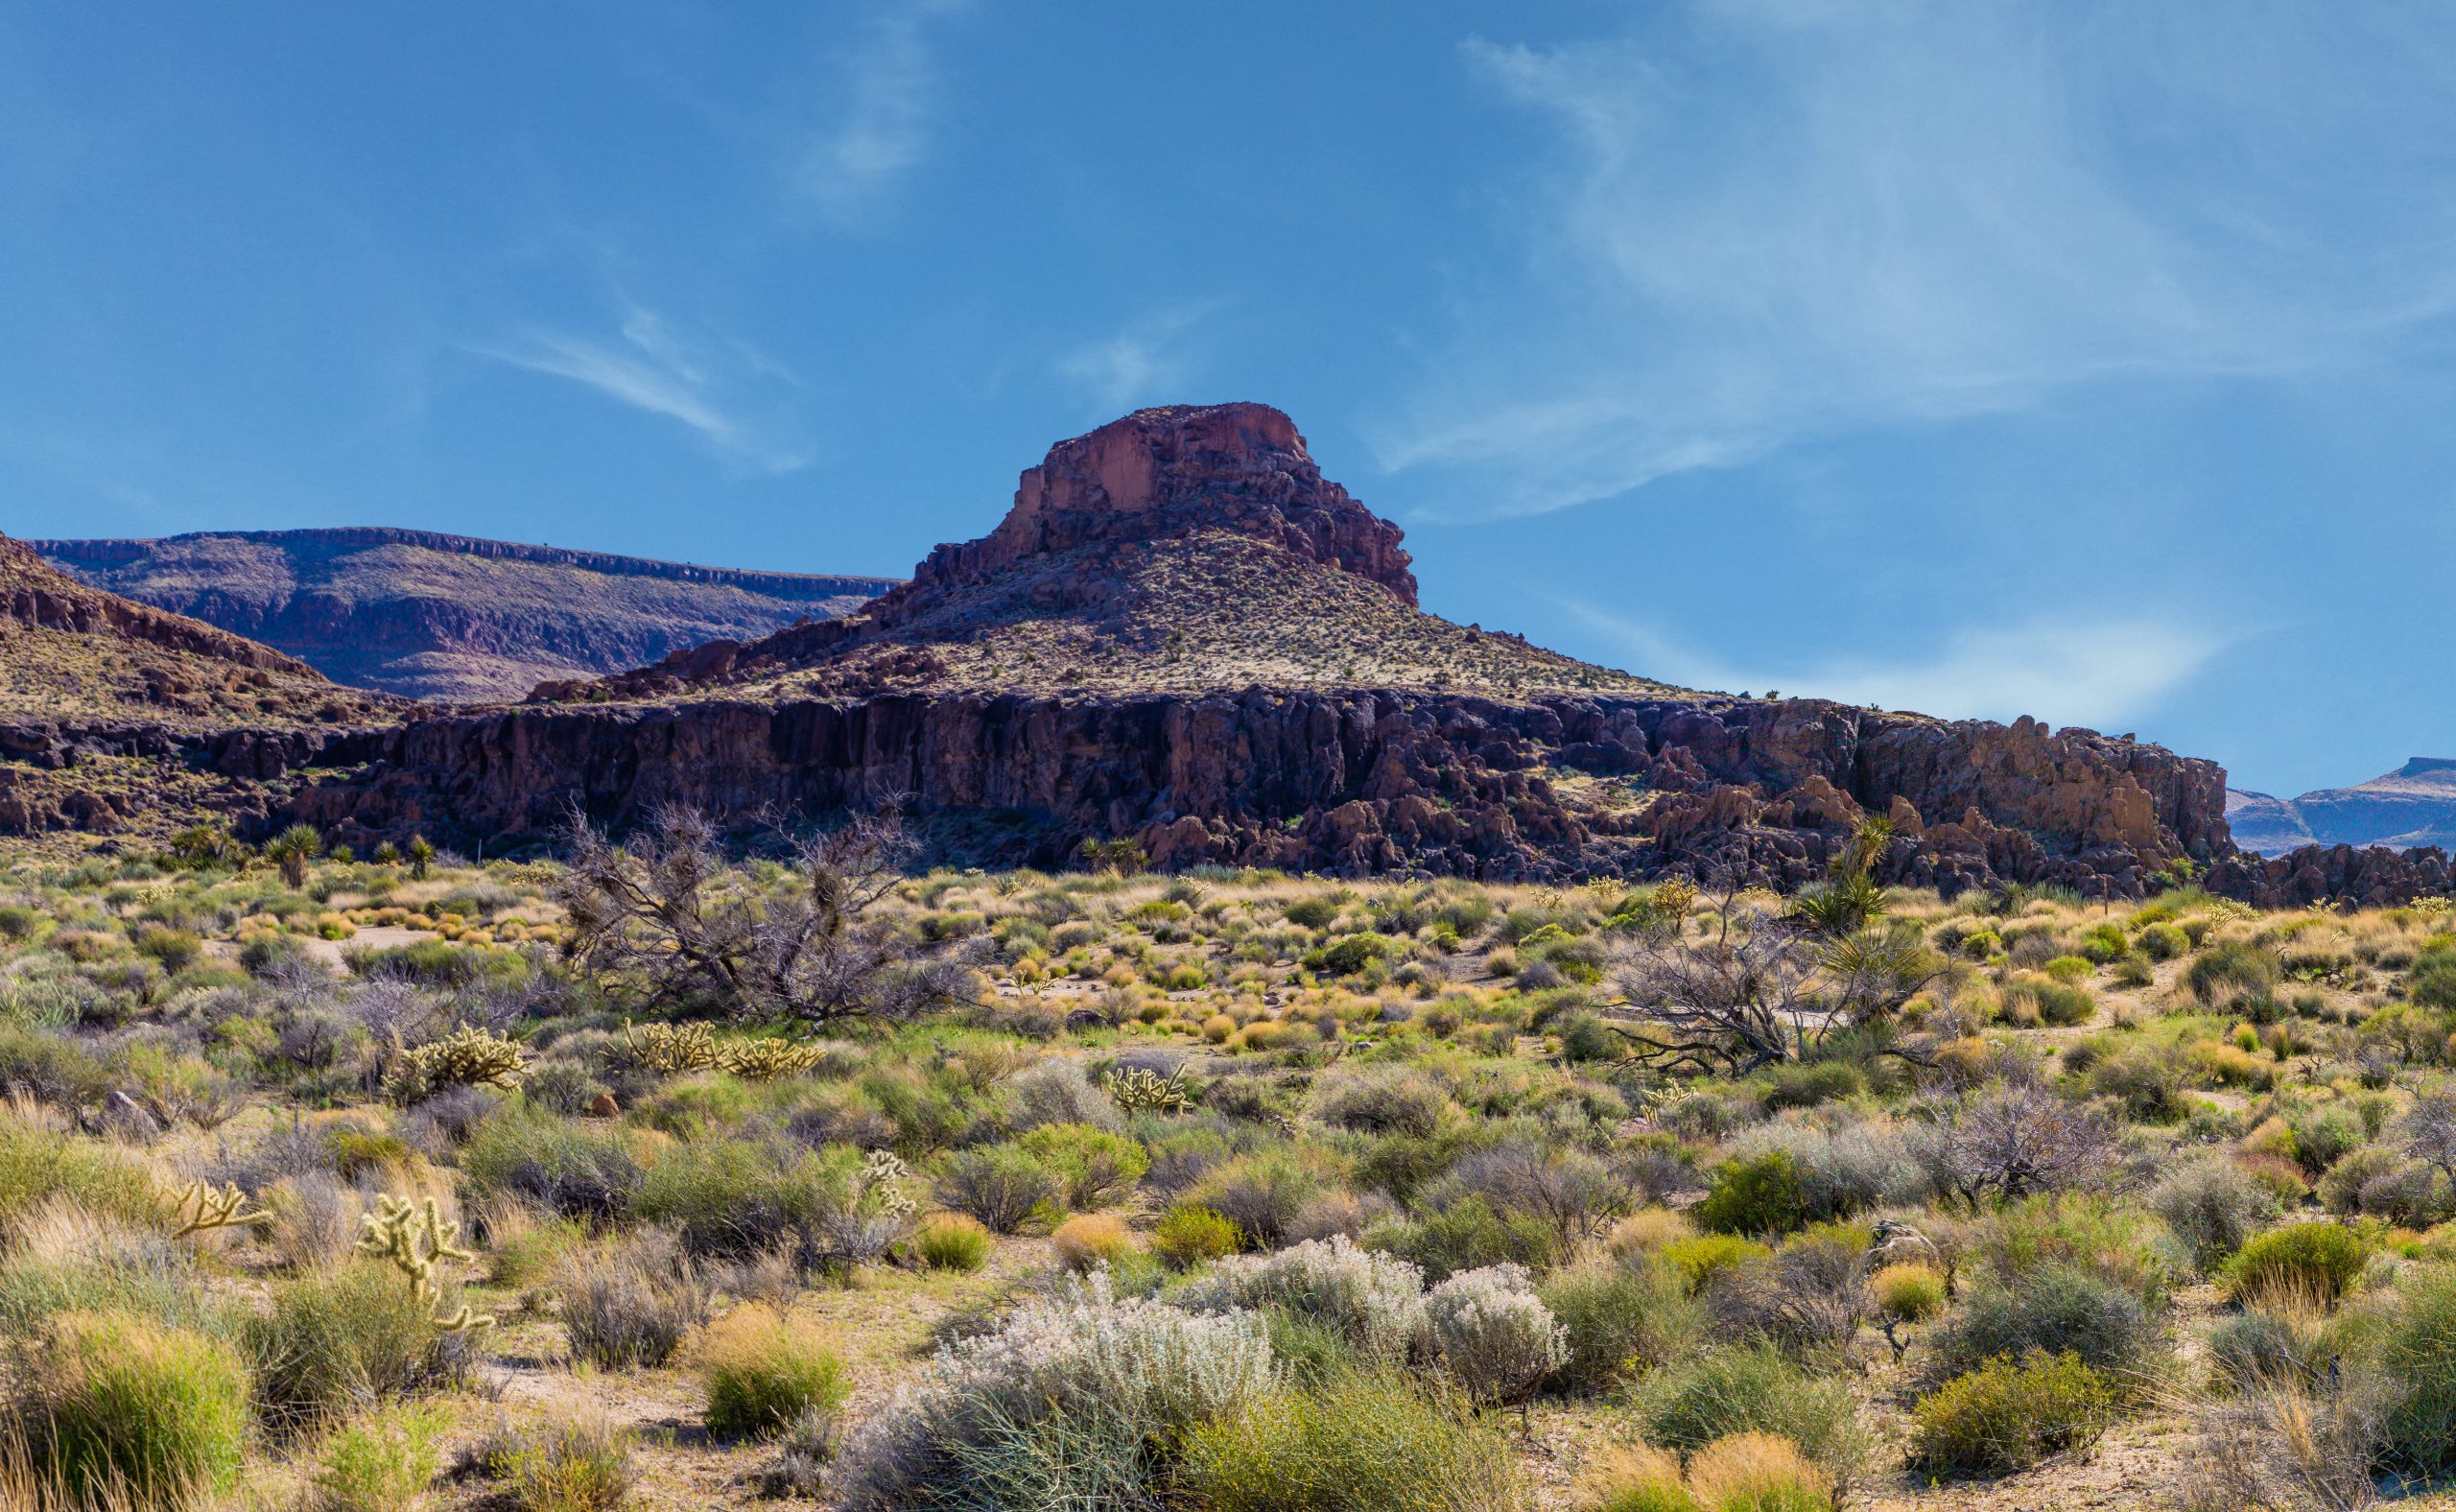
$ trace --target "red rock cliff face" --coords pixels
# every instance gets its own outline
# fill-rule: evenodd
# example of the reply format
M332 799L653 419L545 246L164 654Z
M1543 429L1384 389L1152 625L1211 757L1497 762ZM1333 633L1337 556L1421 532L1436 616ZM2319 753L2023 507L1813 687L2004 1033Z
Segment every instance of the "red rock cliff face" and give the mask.
M1289 416L1264 404L1233 404L1145 409L1052 448L1041 464L1023 473L1011 511L988 536L973 542L939 546L917 567L911 592L982 579L1024 558L1105 540L1151 538L1200 526L1245 533L1383 584L1412 605L1418 592L1399 529L1372 514L1341 486L1323 478Z

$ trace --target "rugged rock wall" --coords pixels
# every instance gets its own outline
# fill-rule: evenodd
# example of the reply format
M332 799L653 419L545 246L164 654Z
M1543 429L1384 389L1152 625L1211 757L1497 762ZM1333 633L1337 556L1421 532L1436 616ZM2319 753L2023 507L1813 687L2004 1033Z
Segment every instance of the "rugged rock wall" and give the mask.
M1888 864L1896 880L1954 889L2004 880L2057 881L2137 893L2168 860L2228 856L2219 768L2147 745L2034 724L1948 723L1826 703L1559 697L1522 702L1374 692L1291 694L1254 690L1208 697L1048 698L898 695L853 701L523 708L347 733L227 731L198 745L194 758L221 774L293 784L263 824L305 818L354 843L420 832L498 848L547 837L574 807L618 827L669 801L740 815L767 808L808 815L892 801L929 819L965 821L981 861L1054 862L1086 837L1135 836L1164 866L1215 861L1361 873L1419 870L1508 879L1727 868L1779 886L1807 881L1861 813L1890 814L1903 836Z
M973 542L940 545L918 566L908 596L988 578L1025 558L1106 540L1157 538L1194 526L1255 535L1301 555L1376 580L1414 605L1418 591L1398 528L1373 514L1335 483L1325 480L1289 416L1264 404L1147 408L1053 447L1040 465L1024 471L1010 513L989 535ZM891 617L901 597L892 596L872 612Z

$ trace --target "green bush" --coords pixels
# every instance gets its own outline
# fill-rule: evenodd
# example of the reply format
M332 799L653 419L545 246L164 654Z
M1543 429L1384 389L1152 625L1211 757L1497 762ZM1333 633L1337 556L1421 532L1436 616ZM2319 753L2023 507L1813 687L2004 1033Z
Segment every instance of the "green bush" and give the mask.
M2331 1306L2349 1293L2370 1259L2370 1245L2350 1226L2321 1219L2287 1225L2250 1239L2224 1266L2220 1274L2228 1297L2237 1302L2280 1292Z
M479 1191L514 1194L562 1217L601 1221L619 1220L629 1217L646 1175L621 1128L558 1118L539 1108L515 1104L484 1120L460 1154L463 1174Z
M1470 1193L1427 1212L1414 1221L1381 1235L1376 1240L1421 1267L1429 1281L1438 1282L1457 1272L1512 1263L1538 1270L1550 1267L1562 1249L1562 1236L1552 1224L1535 1213L1498 1210L1482 1193Z
M1017 1145L1005 1144L960 1151L947 1158L938 1179L939 1197L950 1207L973 1217L994 1232L1011 1235L1032 1221L1052 1219L1065 1193L1064 1179Z
M2024 1358L1997 1357L1974 1371L1957 1378L1917 1403L1913 1464L1932 1472L1948 1474L2002 1474L2030 1468L2052 1454L2088 1446L2102 1434L2114 1416L2114 1394L2103 1378L2075 1356L2033 1353Z
M1573 1389L1598 1393L1624 1380L1688 1355L1702 1342L1711 1321L1705 1305L1693 1296L1682 1273L1670 1264L1648 1260L1630 1266L1597 1260L1569 1267L1548 1278L1539 1288L1539 1296L1566 1331L1569 1358L1555 1378Z
M2248 942L2233 941L2215 944L2190 962L2184 979L2194 996L2204 1004L2218 1004L2239 996L2263 996L2276 986L2281 973L2278 957L2270 951Z
M1387 960L1401 949L1398 942L1381 934L1368 933L1348 935L1307 954L1301 962L1309 971L1336 976L1353 976L1371 966Z
M416 1512L438 1467L437 1440L448 1426L447 1416L434 1406L398 1405L342 1427L323 1442L312 1477L314 1512Z
M1999 1356L2072 1354L2096 1370L2124 1371L2137 1368L2157 1346L2157 1323L2135 1293L2122 1287L2066 1264L2053 1263L2035 1266L2002 1282L1974 1290L1932 1331L1932 1375L1959 1375Z
M842 1362L807 1322L756 1306L736 1311L713 1326L700 1351L699 1368L705 1402L703 1419L708 1431L720 1438L766 1436L781 1432L807 1415L837 1416L849 1398L849 1382Z
M1803 1227L1809 1219L1806 1186L1791 1154L1780 1149L1727 1161L1715 1170L1711 1190L1694 1210L1694 1218L1706 1229L1723 1234L1778 1235Z
M2077 954L2095 964L2106 965L2126 955L2131 947L2121 925L2109 921L2093 926L2083 933L2075 948Z
M2182 929L2170 923L2152 923L2141 930L2137 937L2140 952L2152 959L2161 961L2178 958L2191 951L2190 940Z
M568 1422L505 1435L488 1445L482 1457L489 1474L503 1483L513 1512L612 1512L626 1503L636 1477L630 1435L601 1420Z
M127 1157L109 1146L53 1133L14 1120L0 1110L0 1228L49 1197L67 1198L90 1210L142 1223L159 1218L161 1202L150 1178Z
M1768 1432L1791 1439L1809 1456L1846 1480L1865 1457L1868 1443L1847 1383L1833 1377L1812 1375L1792 1362L1773 1345L1761 1342L1748 1346L1720 1348L1652 1372L1639 1382L1632 1402L1647 1443L1688 1453L1738 1432Z
M695 1255L741 1258L760 1253L810 1233L841 1194L848 1175L819 1152L740 1139L713 1138L683 1142L666 1148L645 1172L632 1212L643 1222L672 1226Z
M2396 1394L2386 1426L2390 1463L2399 1470L2418 1477L2440 1477L2456 1471L2456 1267L2444 1263L2408 1271L2398 1285L2398 1306L2389 1314L2378 1344L2380 1364Z
M1508 1439L1459 1404L1423 1394L1403 1376L1349 1373L1265 1401L1234 1418L1195 1427L1186 1444L1180 1477L1201 1505L1213 1512L1523 1512L1534 1503Z
M268 1416L277 1427L295 1428L329 1419L368 1401L452 1383L461 1371L466 1340L434 1326L435 1304L417 1299L398 1270L378 1261L357 1261L327 1272L311 1274L275 1288L267 1312L247 1321L242 1335L253 1360L258 1396Z
M1065 1204L1080 1211L1107 1206L1127 1194L1149 1168L1149 1155L1143 1146L1130 1138L1084 1123L1051 1123L1032 1129L1015 1142L1029 1157L1061 1180Z
M1857 1067L1846 1061L1823 1061L1779 1065L1767 1073L1766 1107L1774 1109L1813 1106L1856 1096L1865 1089L1865 1077Z
M1235 1252L1241 1247L1241 1237L1236 1224L1216 1211L1195 1205L1182 1205L1173 1208L1154 1225L1150 1238L1152 1251L1163 1260L1181 1267L1192 1266Z
M232 1485L243 1455L249 1420L246 1368L227 1343L201 1334L161 1327L125 1313L68 1313L53 1319L19 1356L12 1389L16 1431L23 1436L34 1475L77 1506L183 1509Z
M1731 1273L1749 1262L1772 1254L1766 1245L1735 1235L1708 1234L1679 1238L1664 1245L1660 1257L1682 1276L1690 1293L1701 1292L1721 1276Z
M987 1261L992 1241L989 1230L977 1219L962 1214L943 1213L931 1216L916 1227L912 1240L913 1248L930 1268L967 1271L978 1270Z

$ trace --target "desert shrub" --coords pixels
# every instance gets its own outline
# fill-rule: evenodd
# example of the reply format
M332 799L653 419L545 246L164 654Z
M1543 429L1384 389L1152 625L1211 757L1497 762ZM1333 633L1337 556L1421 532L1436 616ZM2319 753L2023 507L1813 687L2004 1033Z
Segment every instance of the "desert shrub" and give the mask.
M1169 1264L1184 1267L1234 1253L1241 1246L1241 1238L1235 1223L1211 1209L1195 1205L1181 1205L1171 1208L1154 1226L1150 1236L1153 1251Z
M1278 1245L1306 1203L1325 1187L1319 1169L1296 1151L1273 1150L1236 1158L1212 1170L1188 1193L1191 1201L1213 1210L1236 1224L1245 1242L1257 1246Z
M875 1261L902 1237L912 1207L900 1189L903 1167L892 1155L834 1146L816 1152L770 1140L699 1139L668 1146L648 1169L632 1209L639 1220L673 1226L688 1249L697 1255L744 1258L787 1246L808 1265Z
M1951 1381L1917 1403L1914 1463L1940 1473L2006 1473L2029 1468L2052 1454L2092 1444L2113 1419L2115 1394L2104 1379L2076 1356L2034 1352L2023 1358L1999 1357Z
M1408 1135L1427 1140L1439 1131L1452 1104L1447 1093L1430 1076L1410 1068L1381 1068L1365 1074L1353 1074L1327 1080L1314 1096L1316 1116L1334 1126L1356 1132Z
M2307 1173L2317 1176L2348 1154L2365 1145L2370 1137L2357 1111L2341 1103L2335 1103L2304 1112L2289 1120L2293 1156Z
M2399 1285L2397 1306L2388 1315L2376 1345L2380 1366L2394 1395L2385 1427L2391 1463L2411 1476L2441 1477L2456 1469L2456 1267L2442 1263L2408 1272Z
M612 1512L626 1503L637 1477L630 1436L601 1418L572 1420L497 1436L485 1446L480 1457L489 1474L503 1484L507 1498L516 1512Z
M2212 945L2186 967L2184 980L2197 999L2205 1004L2218 1004L2242 995L2264 995L2276 986L2280 974L2279 959L2271 951L2245 941L2229 941Z
M1330 1331L1361 1355L1388 1360L1405 1360L1429 1335L1429 1324L1421 1270L1403 1259L1359 1248L1341 1235L1326 1240L1310 1241L1266 1255L1229 1256L1182 1288L1182 1299L1190 1306L1207 1310L1273 1308Z
M1930 1374L1937 1377L1966 1373L1996 1356L2072 1355L2093 1369L2117 1372L2137 1369L2157 1346L2157 1323L2133 1291L2068 1264L2059 1263L2038 1265L2008 1281L1976 1288L1932 1331Z
M697 1365L704 1396L703 1422L717 1438L765 1437L780 1433L806 1415L832 1417L840 1412L850 1394L843 1363L807 1321L756 1305L740 1308L711 1327L697 1349Z
M1516 1264L1538 1269L1549 1267L1561 1253L1562 1241L1556 1230L1537 1214L1498 1210L1482 1193L1472 1193L1436 1204L1414 1220L1376 1240L1418 1266L1429 1277L1438 1281L1459 1271L1504 1264Z
M1234 1416L1197 1427L1188 1442L1181 1478L1202 1505L1222 1512L1524 1512L1533 1502L1507 1439L1456 1404L1424 1394L1398 1375L1345 1373L1305 1389L1261 1399Z
M1037 1061L1007 1078L1004 1087L1013 1112L1012 1126L1020 1131L1034 1130L1044 1125L1068 1124L1108 1128L1116 1123L1119 1112L1109 1095L1093 1083L1080 1062L1058 1055Z
M437 1441L447 1425L446 1415L430 1404L399 1404L339 1427L319 1447L312 1476L312 1512L415 1512L439 1466Z
M1134 1239L1124 1220L1111 1214L1079 1215L1058 1225L1051 1235L1052 1246L1061 1264L1070 1270L1080 1272L1101 1264L1113 1264L1135 1252Z
M1534 1290L1528 1273L1514 1264L1459 1272L1433 1288L1426 1297L1430 1341L1443 1369L1476 1402L1522 1401L1569 1359L1565 1330Z
M80 1108L100 1099L110 1087L110 1071L83 1045L66 1036L34 1026L0 1021L0 1095L24 1095L38 1102L60 1108Z
M269 1418L278 1426L295 1427L330 1419L369 1402L456 1383L465 1370L469 1344L466 1335L439 1330L433 1321L437 1303L415 1293L398 1270L381 1262L362 1260L323 1272L312 1273L274 1288L268 1311L248 1320L241 1332L253 1363L257 1394Z
M2325 1371L2328 1358L2334 1358L2321 1330L2309 1326L2309 1316L2290 1304L2284 1312L2249 1310L2224 1319L2208 1334L2208 1348L2221 1381L2236 1389L2255 1389L2266 1385L2315 1382Z
M917 1225L912 1238L913 1249L931 1268L965 1271L978 1270L988 1259L992 1241L989 1230L977 1219L961 1213L939 1213L929 1216Z
M2232 1160L2213 1157L2185 1164L2160 1180L2148 1193L2147 1202L2190 1255L2195 1265L2207 1272L2232 1255L2278 1211L2277 1198Z
M1327 929L1338 916L1341 905L1334 899L1323 896L1309 896L1286 904L1282 915L1290 923L1309 930Z
M2154 960L2161 961L2177 958L2188 953L2191 947L2189 939L2183 930L2170 923L2161 922L2151 924L2141 930L2137 941L2141 953Z
M1710 1234L1678 1239L1665 1245L1660 1252L1662 1259L1681 1276L1690 1292L1701 1292L1721 1277L1732 1273L1749 1262L1772 1254L1767 1245L1733 1235Z
M2095 999L2087 988L2049 976L2018 977L2003 985L2002 1000L2008 1014L2019 1020L2028 1011L2034 1011L2038 1021L2051 1026L2066 1027L2086 1023L2095 1014Z
M1967 1241L1965 1258L2002 1286L2025 1285L2028 1277L2043 1268L2058 1265L2075 1269L2120 1288L2150 1307L2161 1306L2172 1288L2173 1247L2164 1226L2135 1200L2082 1193L2044 1193L2001 1208Z
M1694 1237L1697 1231L1685 1214L1669 1208L1650 1207L1632 1214L1616 1223L1607 1236L1607 1246L1613 1254L1625 1259L1654 1255L1675 1240Z
M34 1476L59 1489L69 1505L181 1508L229 1488L240 1465L249 1422L248 1377L239 1356L227 1343L199 1333L165 1328L124 1313L85 1312L56 1316L20 1350L11 1386L15 1429L25 1442Z
M1702 1340L1709 1321L1707 1311L1680 1272L1671 1264L1647 1259L1625 1264L1594 1260L1563 1269L1543 1283L1538 1294L1565 1330L1566 1358L1557 1378L1573 1389L1599 1393L1620 1381L1691 1353Z
M1149 1167L1149 1155L1140 1144L1124 1136L1082 1123L1050 1123L1033 1129L1015 1142L1020 1148L1061 1180L1064 1202L1076 1209L1092 1209L1107 1205L1128 1193Z
M2248 1240L2223 1267L2220 1278L2231 1300L2244 1301L2274 1293L2297 1295L2330 1305L2349 1294L2370 1258L2370 1247L2361 1235L2346 1225L2321 1219L2286 1225Z
M673 1357L692 1331L707 1321L711 1311L710 1290L695 1264L669 1234L650 1231L571 1256L558 1270L555 1287L573 1358L608 1371L661 1365Z
M158 1218L160 1200L151 1180L123 1153L91 1141L71 1138L20 1122L0 1107L0 1231L6 1231L24 1213L48 1199L69 1200L90 1211L143 1222Z
M1770 1343L1712 1350L1691 1359L1656 1370L1639 1382L1632 1401L1647 1442L1687 1453L1739 1432L1769 1432L1793 1440L1811 1458L1847 1481L1865 1456L1866 1441L1847 1382L1810 1374L1794 1364Z
M461 1169L479 1191L515 1194L559 1216L604 1221L628 1217L646 1175L621 1129L554 1117L537 1108L513 1106L491 1115L480 1124L460 1153Z
M1845 1218L1894 1198L1916 1195L1918 1174L1901 1141L1888 1131L1853 1125L1830 1132L1802 1124L1775 1122L1746 1130L1733 1141L1732 1153L1736 1158L1759 1160L1776 1151L1789 1156L1806 1222Z
M1603 1444L1586 1457L1570 1505L1578 1512L1706 1512L1685 1483L1679 1458L1663 1451L1634 1444Z
M1252 1313L1207 1315L1149 1301L1119 1299L1097 1273L1050 1299L1025 1305L998 1332L956 1343L924 1367L892 1403L856 1427L844 1445L836 1493L848 1512L948 1512L1004 1505L1125 1506L1145 1496L1156 1470L1199 1425L1237 1417L1270 1394L1276 1383L1265 1328Z
M1858 1095L1865 1087L1865 1077L1857 1067L1844 1060L1781 1064L1766 1072L1765 1105L1770 1109L1810 1107Z
M1889 1317L1904 1321L1923 1321L1942 1311L1948 1298L1944 1275L1932 1266L1919 1262L1905 1262L1885 1265L1869 1278L1869 1290L1880 1311Z
M1051 1216L1064 1192L1063 1178L1023 1149L1010 1144L956 1152L948 1159L938 1177L939 1195L949 1206L975 1218L996 1233L1012 1234L1035 1219Z
M1692 1216L1706 1229L1726 1234L1759 1235L1786 1233L1808 1222L1806 1192L1795 1162L1787 1151L1770 1150L1761 1154L1729 1160L1716 1169L1708 1196L1698 1203Z
M1807 1459L1795 1444L1780 1435L1753 1432L1733 1435L1706 1446L1691 1457L1688 1472L1688 1487L1701 1512L1830 1512L1835 1503L1833 1475Z

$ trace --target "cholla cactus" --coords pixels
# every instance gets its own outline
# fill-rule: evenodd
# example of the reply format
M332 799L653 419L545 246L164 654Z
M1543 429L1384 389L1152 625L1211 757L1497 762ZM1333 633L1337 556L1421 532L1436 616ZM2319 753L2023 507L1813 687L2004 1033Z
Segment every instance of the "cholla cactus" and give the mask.
M255 1227L271 1222L272 1215L260 1209L249 1211L246 1195L233 1184L218 1191L200 1179L182 1190L174 1200L172 1214L177 1221L173 1237L179 1238L215 1229Z
M617 1060L652 1075L678 1075L719 1066L720 1052L708 1027L698 1024L673 1025L655 1023L628 1028L612 1051Z
M2425 919L2433 919L2444 916L2456 910L2456 899L2444 895L2415 898L2408 907L2412 911Z
M387 1194L378 1197L376 1210L364 1216L362 1234L356 1247L360 1254L386 1260L407 1278L413 1297L422 1304L434 1306L440 1295L436 1267L444 1260L474 1264L475 1255L458 1245L459 1224L442 1219L437 1200L429 1197L422 1206ZM460 1332L493 1326L494 1317L475 1313L464 1304L453 1313L433 1316L434 1325L446 1332Z
M459 1085L490 1086L508 1090L516 1089L529 1072L526 1052L506 1035L465 1024L452 1033L428 1044L397 1051L391 1073L392 1094L399 1102L413 1101L444 1087Z
M824 1057L824 1050L818 1046L795 1045L771 1037L740 1041L723 1048L718 1054L717 1065L725 1072L745 1080L762 1081L809 1074Z
M1144 1111L1176 1114L1192 1107L1194 1101L1193 1082L1182 1067L1164 1076L1145 1068L1127 1068L1111 1074L1103 1082L1106 1092L1120 1109L1130 1114Z

